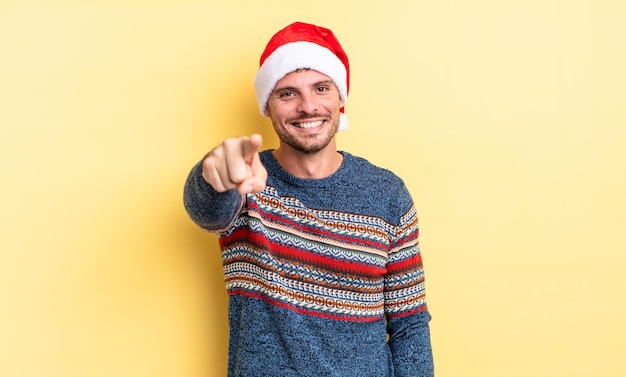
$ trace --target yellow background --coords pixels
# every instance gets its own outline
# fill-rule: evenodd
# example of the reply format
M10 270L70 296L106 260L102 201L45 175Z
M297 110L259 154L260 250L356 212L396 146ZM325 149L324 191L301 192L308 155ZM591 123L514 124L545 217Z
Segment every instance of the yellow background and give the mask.
M352 126L339 137L339 146L403 176L414 197L420 214L437 376L506 376L625 376L626 223L626 4L618 0L337 1L293 2L253 1L111 0L1 1L0 6L0 377L150 376L195 377L225 376L227 331L226 300L215 236L199 230L185 215L181 199L183 182L192 164L224 137L261 132L268 148L277 145L268 121L258 113L252 83L261 51L271 34L294 20L318 23L334 29L352 61L352 87L346 111Z

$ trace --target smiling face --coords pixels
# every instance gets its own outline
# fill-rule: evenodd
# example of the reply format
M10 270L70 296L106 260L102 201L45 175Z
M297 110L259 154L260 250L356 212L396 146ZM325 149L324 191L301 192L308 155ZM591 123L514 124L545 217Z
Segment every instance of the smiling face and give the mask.
M302 69L290 73L278 81L269 97L265 115L271 118L275 130L280 140L281 147L290 149L305 154L313 154L322 151L330 146L339 125L340 114L339 110L343 105L340 99L338 90L332 80L327 76L314 70Z

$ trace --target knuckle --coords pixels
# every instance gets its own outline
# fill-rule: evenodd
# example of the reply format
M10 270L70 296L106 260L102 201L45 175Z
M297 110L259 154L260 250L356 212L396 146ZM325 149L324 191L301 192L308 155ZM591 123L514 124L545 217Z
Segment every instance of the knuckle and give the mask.
M241 142L241 140L236 138L230 138L223 140L221 146L225 151L227 153L234 150L238 147Z
M229 177L232 182L236 183L240 183L244 181L248 176L247 176L246 172L240 169L232 169L227 173L229 173Z

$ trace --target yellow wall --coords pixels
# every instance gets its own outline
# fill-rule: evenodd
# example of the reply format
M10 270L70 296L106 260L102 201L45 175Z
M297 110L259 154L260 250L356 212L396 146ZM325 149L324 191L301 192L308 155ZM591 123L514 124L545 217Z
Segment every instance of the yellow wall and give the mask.
M182 185L190 166L223 137L262 132L269 147L276 145L268 122L257 113L252 82L261 50L273 32L295 19L327 25L338 34L352 61L352 89L347 111L352 127L339 137L339 146L402 175L413 194L420 212L437 373L439 377L625 376L623 354L626 347L625 219L626 203L626 7L621 0L413 1L364 2L320 0L313 3L258 1L109 0L1 1L0 10L0 377L188 376L224 376L227 338L226 300L215 236L197 230L181 208Z

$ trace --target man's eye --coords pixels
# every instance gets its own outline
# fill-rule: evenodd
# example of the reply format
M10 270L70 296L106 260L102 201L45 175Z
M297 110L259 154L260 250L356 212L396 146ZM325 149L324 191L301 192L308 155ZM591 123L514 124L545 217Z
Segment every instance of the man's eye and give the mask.
M317 90L319 92L325 92L329 90L329 88L327 87L318 87Z
M285 98L290 97L294 95L294 93L290 91L285 91L287 92L281 92L280 95L281 98Z

